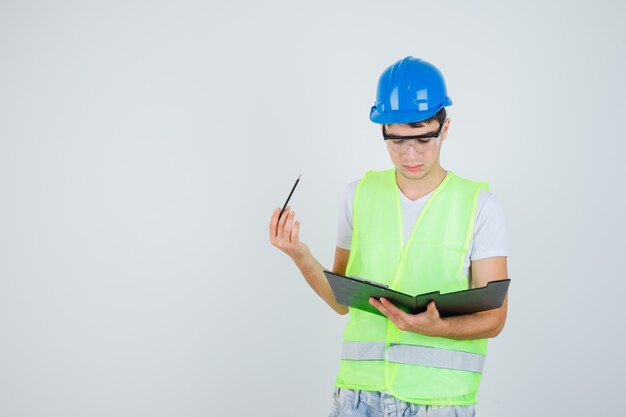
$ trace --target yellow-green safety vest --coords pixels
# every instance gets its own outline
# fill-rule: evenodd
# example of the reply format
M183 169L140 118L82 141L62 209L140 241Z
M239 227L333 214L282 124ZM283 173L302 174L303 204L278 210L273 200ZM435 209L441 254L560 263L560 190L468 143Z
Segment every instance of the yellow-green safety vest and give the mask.
M414 295L435 291L444 293L467 289L470 283L462 269L473 231L478 195L481 189L488 189L488 185L464 179L449 172L425 204L405 246L399 192L396 182L396 170L367 173L357 186L353 204L353 234L346 274L387 284L393 289ZM351 308L349 321L344 331L342 354L336 385L341 388L388 392L403 401L428 405L465 405L474 404L486 355L487 339L461 340L428 336L400 330L390 321L384 317Z

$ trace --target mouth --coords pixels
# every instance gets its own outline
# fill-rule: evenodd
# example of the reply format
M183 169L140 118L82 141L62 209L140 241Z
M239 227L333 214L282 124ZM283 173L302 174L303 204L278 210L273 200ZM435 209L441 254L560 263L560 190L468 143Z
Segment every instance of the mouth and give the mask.
M423 166L423 164L410 164L412 165L403 164L403 167L408 171L415 172L420 170Z

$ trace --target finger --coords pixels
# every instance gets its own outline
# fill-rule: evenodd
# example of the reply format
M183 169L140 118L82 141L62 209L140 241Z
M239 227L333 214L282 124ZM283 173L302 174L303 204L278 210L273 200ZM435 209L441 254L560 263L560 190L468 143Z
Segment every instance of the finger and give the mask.
M280 240L284 239L284 226L288 215L290 210L290 206L287 206L284 211L278 222L278 231L277 235Z
M377 299L373 297L370 297L369 299L369 303L380 311L386 316L388 314L386 309L381 302Z
M299 242L300 221L296 221L293 228L291 236L291 242L294 244L300 243Z
M269 225L270 238L272 239L276 237L277 233L278 216L281 209L277 208L276 208L272 214Z
M291 236L295 215L295 211L290 211L287 217L288 217L285 224L284 233L284 238L289 242L291 242Z
M402 322L395 316L390 312L388 308L385 307L381 301L383 301L382 297L380 301L372 297L370 297L370 304L377 308L380 312L388 318L395 326L399 328L402 326Z
M430 301L427 305L427 313L432 316L439 316L439 314L438 310L434 301Z
M385 298L381 298L381 302L391 316L393 316L399 320L404 320L406 315L402 310L397 307L391 302Z
M381 303L381 301L373 297L370 297L369 302L372 305L376 308L387 317L391 319L391 315L387 308Z

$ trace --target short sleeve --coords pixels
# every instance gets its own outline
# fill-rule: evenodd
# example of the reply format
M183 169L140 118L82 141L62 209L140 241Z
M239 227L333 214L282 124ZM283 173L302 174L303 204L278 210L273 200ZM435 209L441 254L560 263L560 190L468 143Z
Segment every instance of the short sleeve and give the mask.
M508 256L508 246L505 217L503 207L498 199L493 193L486 191L481 191L479 197L472 245L469 258L473 261L496 256Z
M353 205L354 197L359 180L357 180L346 187L343 198L343 203L340 207L338 215L337 232L337 238L336 245L343 249L350 250L352 237L353 225Z

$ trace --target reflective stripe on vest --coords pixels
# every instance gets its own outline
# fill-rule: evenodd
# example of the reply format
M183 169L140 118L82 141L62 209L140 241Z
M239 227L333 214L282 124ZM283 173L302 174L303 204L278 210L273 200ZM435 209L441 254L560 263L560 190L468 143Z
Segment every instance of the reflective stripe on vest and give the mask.
M385 358L386 342L343 342L341 359L354 360L384 360Z
M343 342L342 355L341 359L346 360L386 360L396 363L434 367L479 373L482 373L486 356L462 351L430 347L426 346L395 344L386 349L386 342Z

